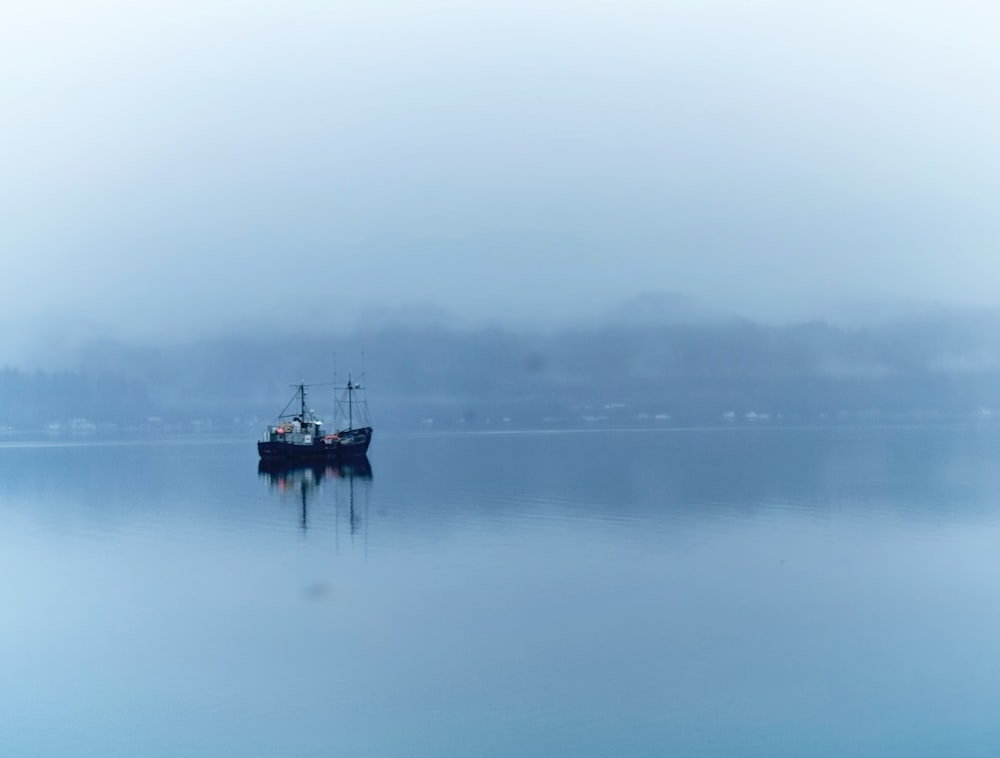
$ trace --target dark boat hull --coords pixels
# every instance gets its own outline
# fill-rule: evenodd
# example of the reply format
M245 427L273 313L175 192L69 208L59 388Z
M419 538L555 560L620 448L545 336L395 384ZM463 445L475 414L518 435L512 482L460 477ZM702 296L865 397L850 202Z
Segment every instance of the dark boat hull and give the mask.
M259 455L262 461L333 461L365 456L371 441L372 431L371 426L339 433L339 438L332 442L320 438L308 445L291 443L280 440L274 441L261 441L257 443Z

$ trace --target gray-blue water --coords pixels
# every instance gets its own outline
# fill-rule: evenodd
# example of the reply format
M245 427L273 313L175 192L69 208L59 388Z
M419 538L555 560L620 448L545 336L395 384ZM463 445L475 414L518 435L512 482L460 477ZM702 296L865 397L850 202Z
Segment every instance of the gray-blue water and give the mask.
M899 756L994 756L1000 748L1000 432L995 429L773 430L375 437L370 478L332 470L259 474L252 442L0 447L0 755L37 756Z

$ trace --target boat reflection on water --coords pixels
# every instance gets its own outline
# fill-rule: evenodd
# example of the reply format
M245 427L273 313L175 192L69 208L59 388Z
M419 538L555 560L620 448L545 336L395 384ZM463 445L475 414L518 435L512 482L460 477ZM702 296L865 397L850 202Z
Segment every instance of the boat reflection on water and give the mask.
M372 468L366 455L361 457L327 463L313 463L307 464L273 460L260 460L258 464L258 476L267 480L270 487L281 495L297 495L301 501L301 525L304 531L308 526L308 507L310 502L319 492L324 481L342 481L347 483L350 526L352 535L356 529L357 517L355 506L355 480L372 481ZM334 506L336 507L340 495L335 488Z
M258 474L265 477L274 485L281 489L290 486L294 487L303 482L318 482L327 477L342 479L354 478L372 479L372 468L366 455L359 458L341 461L314 463L293 462L277 460L260 460L258 466Z

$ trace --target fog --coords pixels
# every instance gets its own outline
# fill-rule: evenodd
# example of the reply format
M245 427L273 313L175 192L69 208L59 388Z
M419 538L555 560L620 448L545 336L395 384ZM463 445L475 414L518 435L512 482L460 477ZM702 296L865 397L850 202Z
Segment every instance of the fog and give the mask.
M51 432L58 434L207 432L253 436L290 401L293 381L313 384L308 403L327 421L335 414L333 382L342 385L349 374L365 386L376 426L383 431L493 431L634 428L676 429L718 427L969 424L995 426L1000 420L1000 310L939 313L856 329L818 321L786 325L771 325L698 309L690 300L649 296L624 304L600 320L547 330L468 326L460 328L430 319L375 322L354 330L239 333L166 342L104 338L86 342L42 344L22 366L0 369L0 434Z
M0 166L0 243L5 263L0 292L8 355L27 344L105 336L143 341L302 328L354 328L371 316L413 306L465 323L523 328L595 320L643 291L681 292L710 309L772 323L854 314L861 303L892 309L912 303L999 306L996 204L1000 131L997 102L999 13L992 4L943 2L825 3L696 1L545 2L239 2L192 0L41 2L6 5L0 20Z
M365 351L380 417L396 428L567 428L587 425L833 423L987 420L1000 413L1000 314L997 197L1000 127L998 107L1000 12L985 4L916 2L808 4L785 2L396 2L96 2L41 2L5 8L0 19L0 193L4 271L0 279L0 428L252 428L283 406L290 382L331 380L337 352L342 370L356 370Z

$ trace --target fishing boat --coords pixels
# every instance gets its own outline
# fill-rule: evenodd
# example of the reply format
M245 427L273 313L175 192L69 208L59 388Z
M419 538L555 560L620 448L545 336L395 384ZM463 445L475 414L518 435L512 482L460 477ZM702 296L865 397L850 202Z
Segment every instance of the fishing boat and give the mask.
M307 404L307 396L310 385L302 384L294 385L295 393L278 416L276 422L268 427L264 438L256 443L261 461L329 461L365 456L371 441L372 431L368 418L366 399L356 400L355 395L363 391L363 387L349 378L346 385L337 389L343 393L336 403L334 431L328 433L323 422ZM354 427L357 414L357 420L366 425ZM337 422L340 418L344 422L338 427Z

